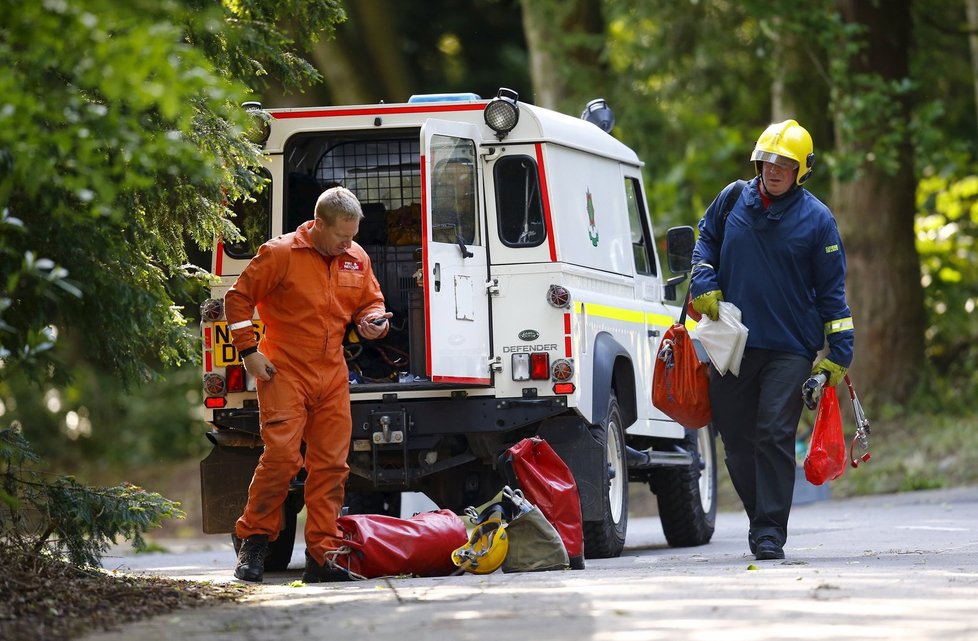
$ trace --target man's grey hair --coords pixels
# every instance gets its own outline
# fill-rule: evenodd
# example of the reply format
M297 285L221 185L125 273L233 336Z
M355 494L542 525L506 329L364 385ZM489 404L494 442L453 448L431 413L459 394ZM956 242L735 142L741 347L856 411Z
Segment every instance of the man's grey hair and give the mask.
M331 226L338 220L361 220L363 216L362 208L355 194L345 187L336 186L328 189L319 196L315 209L315 215Z

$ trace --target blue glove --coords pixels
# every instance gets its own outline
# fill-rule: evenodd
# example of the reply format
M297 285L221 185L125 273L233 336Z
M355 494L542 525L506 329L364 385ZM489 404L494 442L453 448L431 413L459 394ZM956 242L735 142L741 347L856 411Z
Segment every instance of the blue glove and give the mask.
M704 293L692 299L693 308L699 313L708 317L713 321L717 321L719 317L719 302L724 300L721 290L712 290Z
M841 383L847 372L847 368L833 362L827 358L823 358L816 362L811 371L811 375L814 376L821 372L825 373L828 379L826 384L833 387Z

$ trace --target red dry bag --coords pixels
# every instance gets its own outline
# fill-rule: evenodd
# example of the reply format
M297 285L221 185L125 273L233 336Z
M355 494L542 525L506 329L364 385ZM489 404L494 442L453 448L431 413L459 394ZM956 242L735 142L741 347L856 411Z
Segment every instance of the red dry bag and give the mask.
M451 557L453 551L467 542L468 536L463 520L455 513L445 509L418 514L408 519L374 514L347 515L337 518L337 525L344 536L344 546L330 559L337 565L363 578L410 574L421 576L446 576L452 574L456 569Z
M685 308L679 322L671 326L664 335L658 351L653 374L652 397L653 405L687 429L697 429L708 425L712 418L709 396L709 382L708 365L700 361L690 336L683 323L685 315Z
M847 461L846 454L846 446L843 431L841 413L837 393L834 387L826 386L822 393L807 456L804 462L805 478L814 485L820 485L828 480L833 480L841 476L845 469Z
M572 473L565 463L546 441L538 437L524 439L508 449L502 457L503 463L510 466L517 485L529 502L536 505L557 531L566 549L572 569L584 569L583 534L583 521L578 488Z

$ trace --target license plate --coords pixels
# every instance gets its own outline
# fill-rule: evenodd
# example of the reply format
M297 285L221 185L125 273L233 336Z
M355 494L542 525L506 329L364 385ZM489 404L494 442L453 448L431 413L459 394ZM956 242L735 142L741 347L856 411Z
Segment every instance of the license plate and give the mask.
M239 364L240 360L232 341L231 333L226 322L216 322L213 324L214 336L214 342L212 350L215 367L226 367L229 365ZM255 319L252 323L256 340L260 343L265 331L265 326L263 322Z

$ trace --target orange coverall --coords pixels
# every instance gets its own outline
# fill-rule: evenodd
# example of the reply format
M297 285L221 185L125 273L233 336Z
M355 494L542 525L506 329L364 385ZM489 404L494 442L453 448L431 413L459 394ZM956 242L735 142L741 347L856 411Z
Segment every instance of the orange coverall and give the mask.
M342 546L342 536L335 523L343 502L352 425L350 411L348 373L342 346L347 324L361 321L368 313L385 314L383 296L366 252L355 242L345 254L330 258L315 250L309 235L313 220L292 232L266 242L225 295L226 317L229 325L252 319L255 308L266 327L260 350L272 361L278 371L268 382L257 380L261 436L265 447L250 485L246 507L236 524L236 535L243 539L255 534L268 534L270 542L278 537L282 522L282 508L290 483L304 463L299 446L306 441L305 464L307 472L304 493L307 515L305 539L308 552L322 565L326 551ZM233 342L238 352L256 345L255 332L249 327L232 331Z

